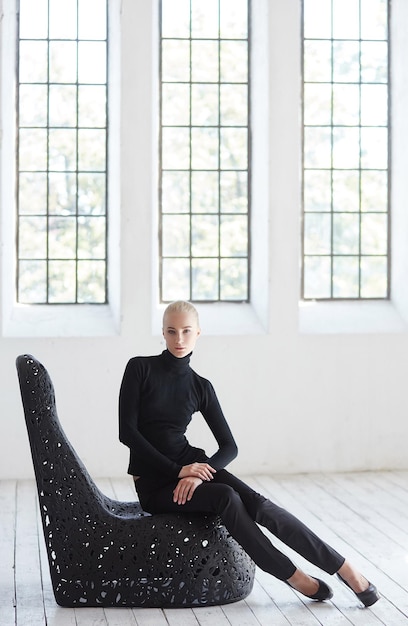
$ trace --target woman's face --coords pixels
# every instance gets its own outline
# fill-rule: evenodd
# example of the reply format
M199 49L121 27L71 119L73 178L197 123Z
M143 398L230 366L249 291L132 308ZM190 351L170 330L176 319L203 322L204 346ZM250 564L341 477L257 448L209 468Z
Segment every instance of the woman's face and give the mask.
M193 351L197 339L201 332L197 324L196 318L193 313L181 312L171 312L166 314L164 319L163 334L168 349L171 354L177 358L181 358Z

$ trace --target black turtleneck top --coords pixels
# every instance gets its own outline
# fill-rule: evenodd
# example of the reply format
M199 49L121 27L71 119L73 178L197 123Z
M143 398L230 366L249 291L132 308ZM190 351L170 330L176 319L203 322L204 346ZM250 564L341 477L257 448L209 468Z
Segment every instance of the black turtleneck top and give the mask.
M128 473L136 476L177 478L182 466L197 462L208 462L216 471L223 468L237 456L237 446L224 416L213 387L209 381L200 376L189 367L190 355L180 358L174 356L166 349L161 355L146 357L135 357L129 360L125 370L120 390L119 405L119 440L130 448L130 459ZM202 449L191 446L185 436L187 427L196 411L203 415L217 442L220 449L209 459Z

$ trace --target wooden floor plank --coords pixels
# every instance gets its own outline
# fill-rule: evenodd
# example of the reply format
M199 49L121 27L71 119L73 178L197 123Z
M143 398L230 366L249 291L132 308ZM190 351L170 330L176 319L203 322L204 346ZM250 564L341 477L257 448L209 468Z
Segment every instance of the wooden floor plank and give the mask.
M16 617L15 578L15 571L14 567L15 563L15 532L16 510L16 491L17 485L16 481L9 480L0 481L0 624L14 624Z
M257 569L253 593L244 601L218 607L202 607L195 609L108 609L90 608L66 609L57 606L53 595L39 514L34 481L0 481L0 626L328 626L403 626L408 624L408 471L341 474L315 474L292 476L260 476L248 478L248 482L269 497L295 514L340 552L347 555L378 586L383 598L371 608L363 609L353 594L337 580L319 571L267 533L279 547L301 567L326 580L334 588L334 599L324 603L312 602L276 579ZM119 479L103 479L96 482L105 494L119 500L133 501L136 497L130 476Z
M39 551L39 536L37 524L37 496L34 481L18 481L17 488L16 542L15 547L16 604L16 621L19 626L41 626L46 624L43 599L43 592Z

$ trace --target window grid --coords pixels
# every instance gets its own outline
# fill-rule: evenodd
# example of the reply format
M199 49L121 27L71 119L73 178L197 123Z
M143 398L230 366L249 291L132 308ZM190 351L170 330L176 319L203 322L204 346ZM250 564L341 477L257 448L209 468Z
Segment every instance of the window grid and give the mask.
M390 265L389 252L390 230L389 195L389 81L389 59L388 50L389 8L387 0L375 0L370 4L365 0L348 0L346 7L337 0L325 3L328 9L325 34L324 14L318 27L311 25L313 13L322 9L322 3L317 0L303 0L303 77L304 150L303 155L303 254L302 299L387 299L390 294ZM330 60L330 78L324 75L326 60L318 65L316 52L320 47L320 54L326 47L326 55ZM353 23L359 30L357 36L345 36L344 32L353 28ZM349 24L335 22L342 12ZM342 134L344 143L343 155L339 149ZM354 133L355 137L347 143L344 138Z
M71 0L62 7L56 0L20 0L17 49L18 69L17 110L18 114L17 161L18 177L17 210L17 301L26 304L103 304L107 302L107 115L108 90L107 77L107 0L94 0L91 6L82 0ZM92 8L92 21L87 13Z
M160 97L160 178L159 193L160 215L159 229L160 255L160 299L162 303L182 297L196 302L231 301L249 301L249 183L249 2L240 0L234 3L227 0L217 0L210 3L209 13L216 5L217 32L207 36L194 34L194 28L200 28L200 2L187 0L175 3L184 5L187 25L183 33L176 33L167 16L172 0L161 0ZM231 41L245 46L245 69L235 69L237 75L231 80L222 79L225 72L225 48ZM210 46L217 45L217 54L207 59L210 64L216 62L217 78L198 79L194 61L198 60L196 46ZM221 11L227 9L234 13L234 4L239 16L245 15L245 34L238 37L224 37L221 32ZM242 116L237 124L222 109L228 99L228 89L240 95L241 107L245 101L245 111L231 110L232 118ZM244 134L244 138L237 142L237 160L232 149L228 165L223 151L228 147L227 135L235 132ZM175 71L171 66L171 56L178 45L187 52ZM205 114L196 101L200 90L207 106L207 119L203 120ZM169 152L169 133L176 145L174 160ZM228 184L234 187L227 202L222 197ZM181 111L187 102L187 110ZM230 134L231 144L235 138ZM234 235L237 241L234 249Z

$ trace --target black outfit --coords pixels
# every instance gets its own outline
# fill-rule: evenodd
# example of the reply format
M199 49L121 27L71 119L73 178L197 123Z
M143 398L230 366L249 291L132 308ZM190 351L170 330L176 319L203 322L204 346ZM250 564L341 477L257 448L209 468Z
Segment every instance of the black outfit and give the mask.
M237 448L211 383L197 374L189 367L190 355L179 359L166 350L161 355L148 357L135 357L128 362L121 385L119 405L119 440L130 448L129 474L141 477L134 483L143 509L150 513L181 512L198 512L218 514L228 530L260 568L285 581L295 573L296 566L270 542L257 524L264 526L284 543L328 573L334 574L346 560L318 537L294 516L255 491L223 468L237 455ZM182 467L195 462L208 462L216 471L213 480L201 484L195 491L191 500L182 505L173 502L173 491L178 481L178 475ZM202 449L191 446L184 435L193 413L200 411L218 443L218 451L209 458Z

